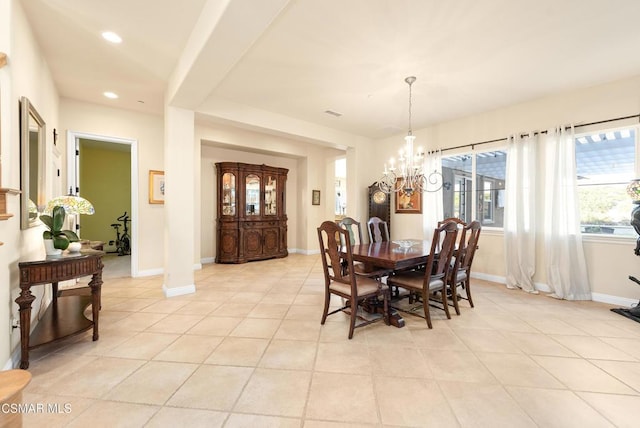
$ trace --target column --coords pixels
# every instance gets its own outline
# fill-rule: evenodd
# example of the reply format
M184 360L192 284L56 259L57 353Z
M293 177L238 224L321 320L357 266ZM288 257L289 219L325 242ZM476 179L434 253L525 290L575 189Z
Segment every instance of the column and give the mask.
M165 106L165 142L164 146L165 184L165 193L164 258L164 279L163 290L166 297L195 293L194 272L195 251L194 246L195 222L196 172L200 170L194 165L195 149L194 112L176 107Z

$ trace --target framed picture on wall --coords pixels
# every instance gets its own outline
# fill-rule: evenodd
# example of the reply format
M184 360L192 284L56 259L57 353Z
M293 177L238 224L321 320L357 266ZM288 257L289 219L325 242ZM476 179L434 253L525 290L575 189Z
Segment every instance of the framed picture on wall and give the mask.
M312 205L320 205L320 199L321 195L320 190L312 190Z
M396 193L396 200L395 213L422 213L422 203L421 192L414 192L410 195L406 194L402 189Z
M154 170L149 170L149 204L164 204L165 196L165 182L164 171Z

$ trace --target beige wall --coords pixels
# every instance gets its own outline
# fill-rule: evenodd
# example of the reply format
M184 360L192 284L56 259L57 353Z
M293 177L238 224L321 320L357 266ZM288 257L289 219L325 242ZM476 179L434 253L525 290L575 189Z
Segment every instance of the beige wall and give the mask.
M27 96L46 123L45 159L46 177L45 191L47 200L52 197L55 189L59 188L59 180L53 166L56 155L53 148L52 130L58 127L58 96L45 60L40 54L19 2L14 0L0 2L0 50L8 55L8 64L0 70L0 100L1 144L0 151L2 158L1 187L20 189L20 144L18 107L20 97ZM17 307L14 301L19 294L18 260L41 257L45 255L42 240L43 225L20 231L20 198L16 196L8 196L8 211L15 216L6 221L0 221L0 240L5 244L0 247L0 304L0 367L9 360L11 353L19 344L19 329L11 330L10 326L11 318L19 318ZM35 287L32 291L36 299L33 303L33 308L39 308L43 299L50 300L50 294L45 287ZM38 313L37 309L32 312L32 326L37 319Z
M536 130L543 130L558 125L587 123L640 113L640 76L630 79L555 95L545 98L461 119L439 124L416 132L416 143L431 149L452 147L506 137L511 134ZM584 245L592 291L598 300L620 302L616 297L637 301L640 297L640 288L627 279L628 275L640 276L640 259L633 254L635 239L585 238ZM480 249L474 260L474 270L478 273L494 276L497 281L505 277L504 258L503 233L484 230L481 237ZM543 286L546 281L543 232L544 193L541 189L537 195L540 202L538 209L537 269L534 280ZM407 236L420 225L421 216L398 215L392 214L393 232L394 237ZM400 138L377 141L378 153L384 154L385 159L393 155L402 142ZM543 152L544 148L541 144L539 171L544 171ZM608 126L621 125L617 123Z
M117 139L134 140L137 144L132 150L132 159L137 159L137 164L132 167L138 181L138 188L132 192L137 202L137 229L131 224L132 243L140 245L135 252L137 259L132 262L137 265L139 276L162 273L164 244L163 234L164 214L164 206L160 204L148 204L148 183L150 170L164 170L164 126L162 117L105 107L62 98L61 103L61 128L64 134L63 144L70 144L66 140L66 131L70 131Z

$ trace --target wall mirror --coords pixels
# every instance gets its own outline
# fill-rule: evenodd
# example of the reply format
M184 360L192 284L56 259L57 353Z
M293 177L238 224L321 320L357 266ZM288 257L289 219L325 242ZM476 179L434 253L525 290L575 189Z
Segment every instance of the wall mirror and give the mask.
M26 97L21 97L20 104L21 171L21 230L38 225L38 208L43 208L45 203L44 182L45 135L46 135L45 123L35 108Z

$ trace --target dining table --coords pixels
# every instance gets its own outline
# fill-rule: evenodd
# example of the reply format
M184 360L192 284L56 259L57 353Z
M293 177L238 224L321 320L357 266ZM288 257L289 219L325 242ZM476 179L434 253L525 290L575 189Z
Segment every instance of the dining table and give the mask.
M389 241L374 243L352 245L353 260L363 264L365 271L369 272L377 270L381 268L396 270L402 270L419 266L426 263L428 257L431 250L431 240L408 239L408 240Z
M354 262L358 262L362 263L364 273L379 271L381 268L395 271L416 268L425 264L430 253L431 249L431 240L407 239L373 243L359 244L352 245L352 254ZM396 310L390 310L390 320L391 324L397 327L402 327L405 325L404 320ZM383 309L378 305L373 305L374 307L364 308L373 311L379 312Z

